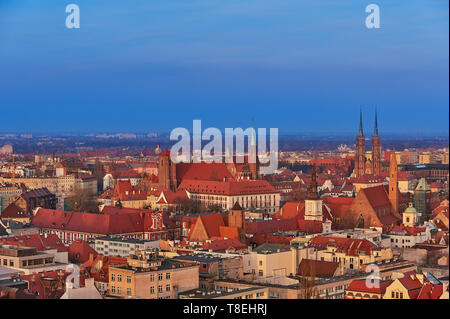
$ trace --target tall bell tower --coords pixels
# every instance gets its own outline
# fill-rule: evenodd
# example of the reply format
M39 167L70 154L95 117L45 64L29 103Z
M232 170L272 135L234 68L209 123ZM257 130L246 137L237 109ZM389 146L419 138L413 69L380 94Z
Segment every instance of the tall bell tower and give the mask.
M307 197L305 200L305 213L304 220L323 221L322 202L322 198L321 200L318 194L317 174L315 167L313 167L311 183L308 190Z
M381 143L380 138L378 134L377 113L377 110L375 108L375 120L374 133L372 137L372 166L373 164L372 170L372 174L378 176L381 174Z
M396 153L394 149L391 153L390 165L389 176L389 194L388 194L392 207L394 213L398 213L399 211L399 204L398 177L398 168L396 158Z
M356 139L356 146L355 163L355 167L354 169L356 177L359 177L365 174L365 165L366 161L365 152L365 138L363 133L362 120L362 109L360 109L360 116L359 133Z

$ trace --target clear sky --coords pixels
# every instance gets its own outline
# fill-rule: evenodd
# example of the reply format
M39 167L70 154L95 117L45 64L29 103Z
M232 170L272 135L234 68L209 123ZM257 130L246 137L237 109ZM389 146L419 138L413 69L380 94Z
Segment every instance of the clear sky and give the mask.
M181 125L192 130L192 119L202 119L204 127L249 127L254 117L256 127L278 127L281 132L358 132L359 106L363 106L365 131L368 136L373 131L374 106L378 104L380 133L448 134L449 118L449 83L448 0L388 0L384 1L342 0L134 0L121 1L100 0L0 0L0 132L146 132L160 130L168 131ZM69 2L79 5L81 13L81 29L67 29L65 7ZM379 4L381 15L381 29L367 29L365 7L371 3Z

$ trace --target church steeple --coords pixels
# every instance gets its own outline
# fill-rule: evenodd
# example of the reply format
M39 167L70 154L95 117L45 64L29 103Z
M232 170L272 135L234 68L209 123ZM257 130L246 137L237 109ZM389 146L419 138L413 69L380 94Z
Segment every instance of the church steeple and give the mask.
M359 177L365 174L365 165L366 161L365 152L365 138L363 133L362 118L362 108L360 105L360 114L359 133L356 139L355 168L354 166L355 176Z
M318 193L317 174L316 169L313 165L312 176L310 186L309 185L307 196L305 200L305 212L304 219L306 220L319 221L323 221L322 201L319 196Z
M310 185L308 191L307 198L311 200L315 200L319 198L318 193L317 174L315 166L313 166L312 172L312 176Z
M359 131L359 136L364 136L363 132L362 119L362 108L360 105L360 116Z
M399 212L398 210L399 206L398 187L398 169L395 149L391 151L390 165L389 176L389 189L388 196L391 203L393 212L397 214Z
M374 132L374 136L378 136L378 131L377 116L377 109L375 106L375 121Z
M381 142L380 138L378 134L378 129L377 112L377 108L375 105L375 118L374 133L372 137L372 174L378 176L381 174L382 163L381 156Z

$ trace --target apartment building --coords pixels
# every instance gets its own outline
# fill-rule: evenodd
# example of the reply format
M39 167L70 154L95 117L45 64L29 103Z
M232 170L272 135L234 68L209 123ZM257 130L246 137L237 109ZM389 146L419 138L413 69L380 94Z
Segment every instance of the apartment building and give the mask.
M159 240L143 240L135 238L105 236L95 238L94 244L94 248L97 252L106 256L114 256L127 257L133 255L138 251L142 251L160 248L159 245Z
M55 253L39 251L35 248L27 247L20 247L13 245L0 244L0 260L2 266L22 271L25 275L29 274L62 269L66 269L67 264L58 262L55 259Z
M158 256L156 252L149 251L145 252L139 252L137 256L127 258L127 266L109 266L109 283L108 298L127 298L150 299L176 299L179 293L199 288L199 265L192 263L185 263L177 262L173 260Z

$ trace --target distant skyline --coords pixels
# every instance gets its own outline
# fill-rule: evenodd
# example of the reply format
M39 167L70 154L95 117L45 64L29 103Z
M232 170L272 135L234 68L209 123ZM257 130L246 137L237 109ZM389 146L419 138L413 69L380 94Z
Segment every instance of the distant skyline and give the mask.
M234 0L135 0L123 2L76 0L66 2L43 0L7 0L0 3L0 133L37 133L168 132L179 125L192 131L192 120L201 119L204 127L250 127L254 118L255 127L278 127L281 134L357 134L359 122L359 108L362 104L364 133L369 138L373 133L374 109L377 104L380 136L392 134L415 136L449 135L449 82L448 1L432 0L392 1ZM81 13L81 29L65 29L65 6L71 2L79 5ZM370 3L378 4L381 11L381 29L365 28L365 7Z

